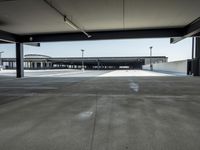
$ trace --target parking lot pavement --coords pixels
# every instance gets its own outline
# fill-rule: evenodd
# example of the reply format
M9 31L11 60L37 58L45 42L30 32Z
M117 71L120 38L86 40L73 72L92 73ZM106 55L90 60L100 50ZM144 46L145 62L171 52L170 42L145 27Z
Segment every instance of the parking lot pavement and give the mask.
M158 76L153 76L139 77L133 76L123 77L98 77L101 75L97 75L92 77L54 77L50 76L42 77L31 77L18 79L11 77L0 76L0 150L61 150L65 149L76 150L120 150L124 149L139 150L200 150L200 94L199 90L200 84L200 78L194 77Z

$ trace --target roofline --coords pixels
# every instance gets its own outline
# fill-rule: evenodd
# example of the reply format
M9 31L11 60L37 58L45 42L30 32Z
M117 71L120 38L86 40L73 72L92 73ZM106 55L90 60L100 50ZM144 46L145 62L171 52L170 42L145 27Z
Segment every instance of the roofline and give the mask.
M125 57L84 57L84 59L103 59L103 58L107 59L111 58L109 59L118 59L116 58L121 59L119 58L126 59L126 58L129 59L135 59L139 58L137 59L146 58L169 58L165 56L151 56L153 57L147 56L141 56L127 57L123 56ZM42 58L33 58L29 57L31 58L23 58L26 59L82 59L82 57L56 57ZM8 57L6 58L7 57L1 59L17 59L15 58L10 58Z

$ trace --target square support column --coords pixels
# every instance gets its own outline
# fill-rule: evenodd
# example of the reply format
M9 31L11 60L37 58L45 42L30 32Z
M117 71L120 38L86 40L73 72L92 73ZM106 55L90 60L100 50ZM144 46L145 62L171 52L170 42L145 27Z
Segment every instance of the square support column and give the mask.
M193 60L193 75L196 76L200 76L200 38L196 37L195 48L195 56Z
M24 63L23 48L23 43L16 43L16 76L17 78L21 78L24 77Z

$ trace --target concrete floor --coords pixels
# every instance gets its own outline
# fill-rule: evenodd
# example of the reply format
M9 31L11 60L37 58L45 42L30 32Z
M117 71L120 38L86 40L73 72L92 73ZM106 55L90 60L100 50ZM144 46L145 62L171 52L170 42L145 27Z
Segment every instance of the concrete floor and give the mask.
M124 150L200 150L200 78L190 77L175 77L173 76L151 77L67 77L54 78L52 77L34 77L19 79L12 77L0 76L0 150Z

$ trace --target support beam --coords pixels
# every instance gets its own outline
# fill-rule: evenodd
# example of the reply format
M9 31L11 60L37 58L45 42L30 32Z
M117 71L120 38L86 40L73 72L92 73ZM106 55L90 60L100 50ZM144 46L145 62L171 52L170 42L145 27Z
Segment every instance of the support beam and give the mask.
M0 30L0 43L15 43L17 40L18 36L14 34Z
M17 78L21 78L24 77L24 63L23 48L23 43L16 43L16 76Z
M185 30L185 37L190 37L194 35L199 33L200 31L200 17L198 18L191 23L187 26L186 26L184 30Z
M24 44L29 46L40 47L40 43L24 43Z
M173 37L175 38L170 38L170 43L173 44L174 44L184 39L184 37Z
M183 36L184 34L184 30L181 28L167 28L163 29L156 29L136 30L125 30L107 31L103 31L91 32L87 32L93 37L89 38L89 39L80 32L68 33L61 33L43 34L25 35L20 37L20 42L47 42L66 41L73 41L92 40L99 40L118 39L123 39L142 38L159 38L176 37Z
M195 33L194 37L200 37L200 32L196 34Z
M184 36L178 37L173 37L170 39L170 43L173 44L174 44L188 37L196 36L200 34L200 18L198 18L191 23L185 27L183 28L184 32Z

